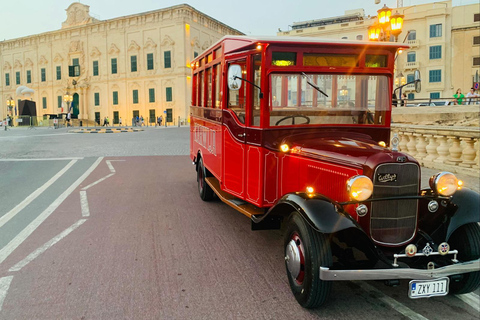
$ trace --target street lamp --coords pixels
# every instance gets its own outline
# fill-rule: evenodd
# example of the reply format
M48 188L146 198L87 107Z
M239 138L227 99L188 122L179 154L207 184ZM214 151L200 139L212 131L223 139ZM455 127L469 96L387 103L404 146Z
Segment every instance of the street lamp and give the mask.
M392 16L392 10L385 5L378 11L377 21L368 28L368 32L369 40L374 41L390 41L390 37L392 34L395 38L395 43L398 39L398 35L402 32L403 22L404 15L399 14L398 11Z
M15 106L15 101L11 96L9 100L8 98L6 101L7 108L7 112L6 119L8 119L9 114L9 110L12 114L12 118L13 116L13 109ZM7 125L5 126L5 130L7 130ZM9 122L11 121L7 121ZM6 123L8 124L10 123Z
M63 101L67 104L67 112L70 112L70 104L71 104L73 100L73 96L71 95L67 92L63 97Z

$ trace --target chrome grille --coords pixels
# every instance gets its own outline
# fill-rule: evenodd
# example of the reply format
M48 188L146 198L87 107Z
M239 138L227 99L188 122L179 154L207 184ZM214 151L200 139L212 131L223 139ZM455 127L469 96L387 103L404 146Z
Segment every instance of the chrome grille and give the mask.
M371 203L371 213L370 230L372 239L380 243L387 244L398 244L403 243L411 239L414 235L416 226L417 217L418 199L408 200L390 200L374 202ZM379 198L399 196L410 196L418 195L419 189L419 166L413 163L390 163L379 165L375 170L373 179L374 187L372 198ZM381 180L390 180L382 183ZM396 174L396 180L392 179Z

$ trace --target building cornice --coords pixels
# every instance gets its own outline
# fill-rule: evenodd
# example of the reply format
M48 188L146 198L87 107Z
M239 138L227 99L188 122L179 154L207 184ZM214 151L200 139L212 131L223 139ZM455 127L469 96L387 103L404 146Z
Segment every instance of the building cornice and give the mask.
M45 42L55 40L58 38L62 39L65 36L70 37L72 33L85 33L96 32L100 29L105 32L110 29L115 28L120 24L120 28L124 28L133 25L145 25L153 22L164 21L167 17L173 20L185 20L186 18L224 34L244 34L239 31L230 27L219 21L205 14L186 4L182 4L161 9L105 20L98 20L82 25L74 26L56 30L13 39L0 41L0 50L9 50L21 47L36 45L41 42Z

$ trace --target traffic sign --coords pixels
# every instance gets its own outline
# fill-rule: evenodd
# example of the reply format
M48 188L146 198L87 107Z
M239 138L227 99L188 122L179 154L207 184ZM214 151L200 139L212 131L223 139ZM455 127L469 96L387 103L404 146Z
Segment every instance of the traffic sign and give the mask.
M474 85L474 89L477 90L478 90L480 86L479 83L480 82L476 82Z

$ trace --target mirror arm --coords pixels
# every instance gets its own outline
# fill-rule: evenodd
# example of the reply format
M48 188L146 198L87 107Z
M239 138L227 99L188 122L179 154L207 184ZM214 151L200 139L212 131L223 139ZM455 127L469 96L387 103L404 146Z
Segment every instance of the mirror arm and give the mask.
M238 79L246 82L254 86L255 87L260 90L260 95L259 93L260 98L263 98L263 92L261 90L260 86L259 86L252 82L243 78L236 76L233 77L234 80Z
M394 93L398 90L408 85L413 84L417 82L419 82L422 80L418 79L413 81L412 81L398 87L394 89Z

